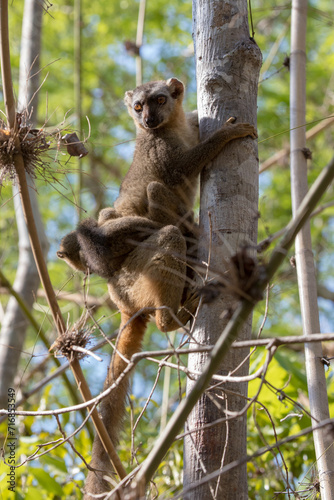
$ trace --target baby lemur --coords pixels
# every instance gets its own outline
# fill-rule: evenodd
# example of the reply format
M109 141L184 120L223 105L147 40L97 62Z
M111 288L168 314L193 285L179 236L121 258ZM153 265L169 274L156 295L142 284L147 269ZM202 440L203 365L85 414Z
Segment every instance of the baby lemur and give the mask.
M184 86L179 80L172 78L168 80L147 83L125 93L125 102L137 128L137 136L133 162L121 185L120 193L113 207L102 210L97 221L89 219L79 224L78 228L63 239L58 256L77 269L84 271L89 270L108 279L108 287L111 298L121 311L121 321L120 334L105 384L107 388L120 376L132 354L139 351L150 313L154 313L159 330L167 332L187 322L197 303L196 297L187 298L184 293L187 272L186 259L192 252L186 244L187 237L192 234L192 211L199 173L222 149L224 145L233 139L249 136L255 140L257 136L255 128L251 124L227 122L207 139L199 143L195 114L185 114L182 105ZM101 414L112 440L116 442L124 411L128 377L124 377L110 396L101 402ZM109 485L103 479L103 474L112 474L111 466L99 439L95 437L92 456L92 466L99 471L89 472L86 483L86 492L97 494L107 490Z

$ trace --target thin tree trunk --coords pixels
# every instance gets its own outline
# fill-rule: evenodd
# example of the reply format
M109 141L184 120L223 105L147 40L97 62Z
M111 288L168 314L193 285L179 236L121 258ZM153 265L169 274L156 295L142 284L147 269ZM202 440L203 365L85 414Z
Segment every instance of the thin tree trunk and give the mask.
M74 69L74 97L75 101L76 123L79 133L79 137L81 137L82 131L82 55L82 4L81 0L74 0L74 62L75 60ZM77 206L78 219L81 220L82 212L82 202L83 176L82 162L81 158L77 157L78 173L77 200Z
M306 89L306 40L307 0L293 0L292 5L291 33L290 80L290 123L291 131L290 135L291 149L291 189L293 212L294 216L308 190L307 173L307 161L302 149L306 147L305 127L300 126L305 123ZM304 335L320 332L319 312L317 301L317 286L311 239L310 224L308 220L297 236L295 244L296 252L296 265ZM323 355L321 343L305 343L305 361L311 414L315 417L316 421L312 420L313 425L329 417L329 413L324 365L321 361ZM334 499L334 455L333 440L327 428L315 430L313 435L320 483L320 491L322 498L327 500Z
M43 10L42 3L38 0L26 0L25 4L22 31L19 88L19 112L27 108L31 114L30 121L35 122L37 113L39 76L39 62L42 16ZM15 298L11 297L8 303L0 334L0 407L6 407L8 387L13 385L26 333L28 322ZM40 282L31 248L27 229L22 210L18 189L14 185L13 189L15 210L19 239L19 257L16 276L13 287L31 309ZM48 243L44 231L38 206L36 192L33 180L27 177L34 216L43 250L46 255L48 248Z
M21 41L20 66L18 105L18 110L21 111L28 109L31 114L30 122L36 124L39 95L38 90L40 80L39 76L40 64L41 40L42 25L43 3L37 0L25 0L23 17Z
M146 0L140 0L139 5L139 9L137 26L136 45L137 49L138 47L139 52L136 57L136 86L143 85L143 77L142 58L140 52L143 43L144 27L145 22L146 4Z
M231 116L235 116L238 121L256 123L258 77L262 58L259 48L249 36L246 0L231 1L209 0L193 0L194 20L194 39L196 60L200 130L203 139ZM200 241L199 260L209 262L208 250L212 241L211 265L223 272L228 266L227 260L242 246L255 248L257 235L258 179L257 144L250 139L232 141L220 156L206 168L201 177ZM226 397L221 388L208 391L200 400L189 417L186 430L196 430L185 441L185 453L184 486L189 485L230 462L246 455L246 415L204 430L200 427L225 416L224 408L237 412L244 408L247 385L228 384L223 386L238 394ZM228 293L224 293L218 300L201 308L194 337L201 344L214 344L228 322L228 313L235 306L236 300ZM202 500L216 498L243 500L248 499L246 466L241 466L217 480L199 487L188 498L192 500ZM247 356L248 350L231 350L224 360L224 365L220 373L225 374L235 369ZM189 369L201 370L207 359L207 354L194 354L189 357ZM248 339L251 334L251 317L240 330L239 339ZM247 360L238 371L239 376L249 373ZM195 383L188 379L187 394Z

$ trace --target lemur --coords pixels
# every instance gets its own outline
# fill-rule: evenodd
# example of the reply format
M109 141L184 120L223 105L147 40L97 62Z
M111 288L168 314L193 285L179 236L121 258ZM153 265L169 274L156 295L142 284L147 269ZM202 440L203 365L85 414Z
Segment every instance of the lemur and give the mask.
M107 279L110 296L121 312L120 334L105 383L105 388L110 386L120 376L132 355L140 350L150 313L155 315L157 326L164 333L186 324L198 303L196 296L187 297L184 293L187 277L186 258L194 251L187 249L186 238L193 233L192 228L193 220L192 211L199 173L223 148L231 140L248 136L255 140L257 136L255 128L247 123L232 123L231 119L204 141L198 142L198 134L196 126L196 114L186 114L183 109L184 84L175 78L164 81L157 81L144 84L125 94L125 102L137 128L137 136L133 161L121 185L119 196L112 207L102 210L97 221L89 219L80 223L77 229L63 239L58 256L77 269L84 271L89 270ZM123 417L129 377L124 377L109 397L101 401L101 415L112 440L116 444ZM85 488L86 499L91 498L88 493L97 494L110 489L102 475L112 474L112 467L98 437L94 441L91 465L97 470L88 472Z

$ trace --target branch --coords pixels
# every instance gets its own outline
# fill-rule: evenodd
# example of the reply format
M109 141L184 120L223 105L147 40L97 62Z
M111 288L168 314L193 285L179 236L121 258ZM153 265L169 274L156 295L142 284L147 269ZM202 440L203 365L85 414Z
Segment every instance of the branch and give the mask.
M277 152L272 156L265 161L260 165L259 173L261 173L268 169L273 165L280 162L284 158L290 154L290 148L289 146ZM318 124L310 129L306 134L306 140L309 140L316 136L319 133L329 127L334 123L334 117L329 117L331 118L326 118Z
M96 310L101 307L107 306L111 309L117 309L116 305L110 300L109 294L105 294L105 296L99 297L95 297L92 295L87 295L84 299L81 293L58 291L60 290L55 290L56 295L58 300L63 300L67 302L73 302L82 307L87 307L87 308ZM8 294L8 288L7 284L3 283L0 276L0 283L4 286L0 286L0 295ZM46 295L44 289L39 289L37 292L37 297L46 299Z
M115 382L104 391L94 398L88 399L88 398L82 403L68 407L53 410L37 411L15 411L15 415L30 416L53 416L71 412L79 410L83 408L88 408L99 403L102 399L109 395L119 384L122 379L132 370L135 365L135 362L130 362L126 368ZM11 412L5 409L0 409L0 415L7 415ZM70 361L68 365L72 368Z
M275 240L279 238L284 234L285 230L285 228L283 228L272 234L263 240L258 243L257 248L257 252L260 253L265 250L266 250L269 245ZM334 203L333 201L324 204L318 207L310 214L310 218L312 218L316 216L320 213L328 208L333 207Z
M322 284L318 284L318 296L328 300L334 301L334 292L330 290L323 285Z
M186 369L170 363L153 359L153 356L161 356L184 355L197 352L209 352L213 350L213 345L199 348L151 351L137 353L133 355L127 367L121 376L117 379L113 385L96 397L83 403L69 407L62 408L58 410L34 411L16 411L16 415L31 416L41 416L61 414L79 410L101 401L104 397L108 396L119 383L122 378L141 360L145 358L151 361L158 362L168 366L174 367L185 371ZM234 342L231 346L233 348L241 348L257 346L266 346L269 348L288 344L309 342L330 341L334 341L334 334L315 334L311 336L297 336L277 337L255 340ZM44 379L38 384L22 398L17 403L18 407L32 395L37 392L44 386L53 380L69 367L71 363L67 362L53 373ZM213 375L212 378L218 381L224 382L228 381L237 382L248 380L252 380L260 376L263 369L261 368L254 374L243 377ZM106 344L108 340L103 340L90 349L94 351ZM9 412L4 409L0 409L0 415L6 416ZM202 373L191 371L197 375ZM0 423L4 420L2 416ZM113 336L117 336L117 331Z
M263 338L255 340L238 341L233 343L231 346L233 348L242 348L249 347L268 346L280 346L290 344L295 344L311 342L315 342L334 341L334 333L325 333L323 334L317 334L298 336L275 337L267 338Z
M96 408L94 406L89 412L82 423L81 423L79 427L74 430L68 437L64 437L51 442L40 444L37 445L37 450L33 454L29 456L24 458L22 462L15 466L15 469L24 465L28 462L41 457L42 456L49 453L51 451L62 445L73 437L83 428L85 424L88 420L91 415L92 411ZM49 449L43 452L38 454L41 449L53 444L53 446ZM55 415L57 422L59 422L57 415ZM88 468L90 469L90 465Z

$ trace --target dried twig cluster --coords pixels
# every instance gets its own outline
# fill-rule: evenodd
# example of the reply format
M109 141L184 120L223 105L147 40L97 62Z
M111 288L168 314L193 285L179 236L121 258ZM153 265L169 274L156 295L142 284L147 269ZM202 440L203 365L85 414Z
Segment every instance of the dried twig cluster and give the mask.
M24 160L25 168L26 172L32 177L36 177L36 171L41 172L43 175L48 164L44 159L42 153L49 149L51 143L49 139L60 136L60 131L56 130L52 132L46 132L44 128L38 129L34 128L28 124L25 118L25 113L18 113L16 122L17 126L14 132L5 128L3 123L0 123L0 186L8 178L14 181L16 177L16 173L14 161L14 156L20 152Z
M15 154L21 153L24 163L26 173L35 179L38 175L44 178L53 177L50 167L50 162L57 162L57 158L46 155L46 151L58 150L65 145L68 155L81 157L86 156L88 152L84 145L79 139L76 133L74 132L64 134L64 122L58 127L53 128L48 128L44 126L38 129L33 127L29 122L28 110L16 114L16 129L10 130L5 126L4 122L0 121L0 187L8 179L15 182L16 176L16 172L14 158Z
M84 313L74 325L70 327L68 326L66 331L63 335L59 335L53 344L50 349L67 358L70 360L75 356L78 360L90 353L86 348L90 340L92 331L95 327L86 326L87 314Z
M257 301L263 299L263 293L258 284L265 279L265 267L263 263L259 262L255 257L251 255L252 251L246 247L241 247L230 259L227 265L227 272L223 273L214 272L214 279L199 290L205 303L213 302L223 291L227 291L237 299L243 298L252 301Z

